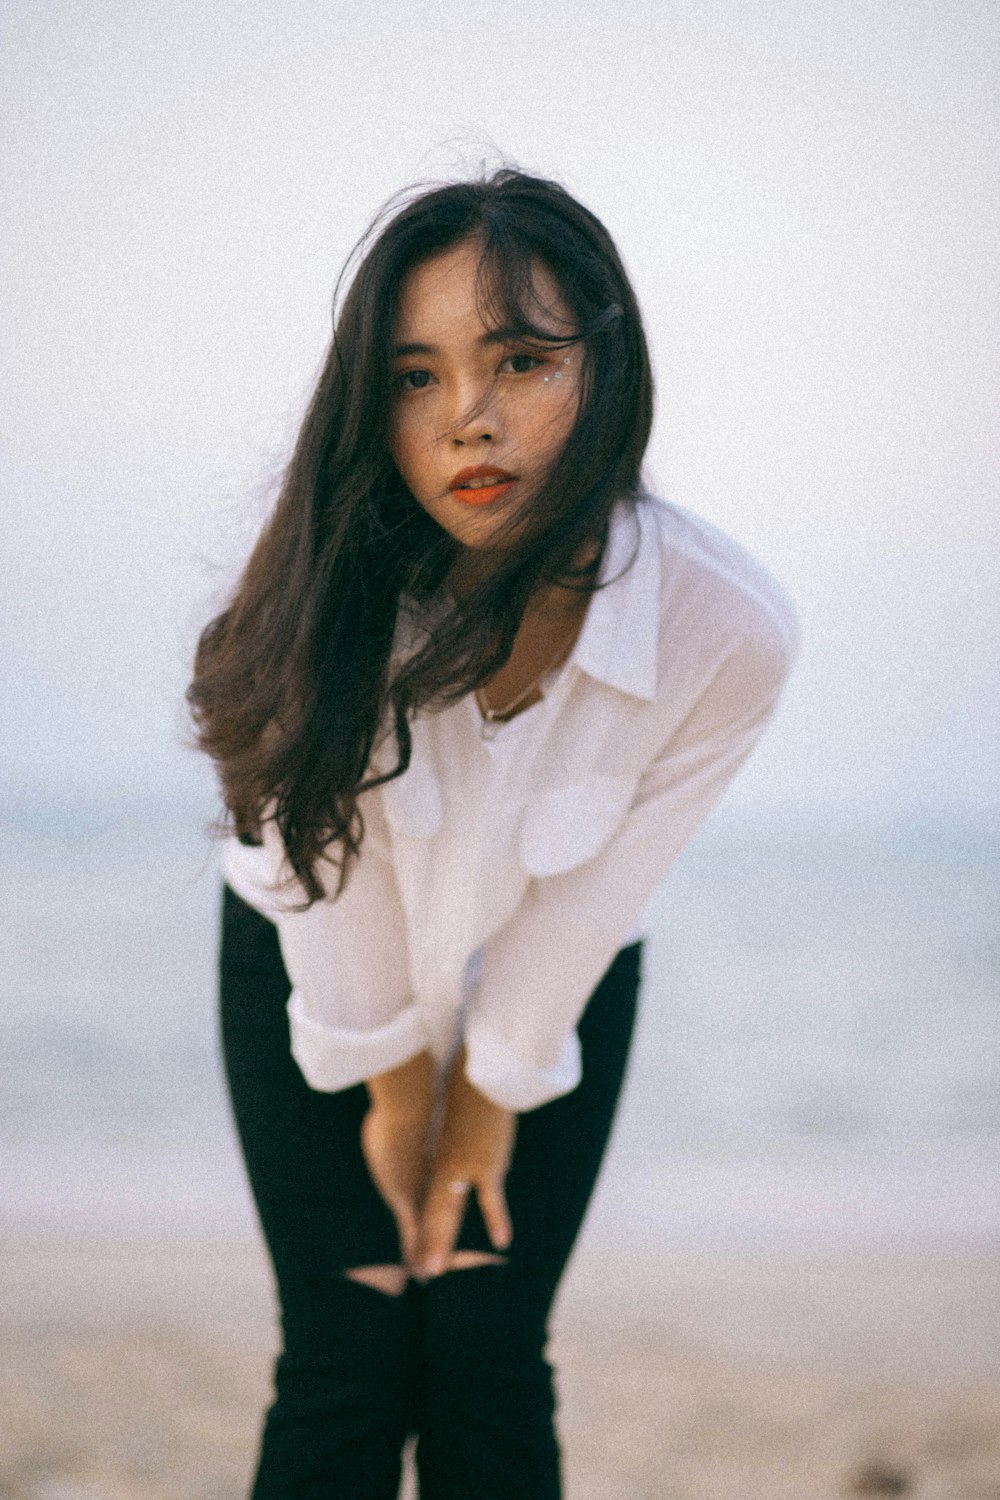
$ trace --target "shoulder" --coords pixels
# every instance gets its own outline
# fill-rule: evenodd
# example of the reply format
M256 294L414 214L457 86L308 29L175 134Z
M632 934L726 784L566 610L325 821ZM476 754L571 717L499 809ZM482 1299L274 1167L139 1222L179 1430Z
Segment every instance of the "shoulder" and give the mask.
M666 666L680 654L690 658L692 666L719 667L726 661L738 661L753 675L764 679L761 685L779 686L789 671L797 654L800 636L797 616L791 598L767 568L736 540L711 523L689 511L646 492L636 502L645 547L651 547L659 560L659 632L661 665Z

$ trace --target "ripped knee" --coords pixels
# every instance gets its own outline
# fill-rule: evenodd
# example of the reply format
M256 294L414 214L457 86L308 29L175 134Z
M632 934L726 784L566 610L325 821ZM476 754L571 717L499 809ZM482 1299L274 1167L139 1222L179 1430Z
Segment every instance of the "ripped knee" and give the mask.
M403 1265L384 1264L351 1268L343 1271L346 1278L393 1297L401 1296L405 1289L409 1274Z
M488 1265L505 1265L508 1257L494 1253L461 1250L453 1252L449 1260L446 1270L456 1270L472 1268Z
M393 1264L364 1265L347 1269L343 1273L346 1278L389 1296L398 1297L403 1294L410 1274L405 1266ZM508 1257L494 1253L468 1250L458 1250L451 1255L445 1271L469 1269L485 1266L504 1266Z

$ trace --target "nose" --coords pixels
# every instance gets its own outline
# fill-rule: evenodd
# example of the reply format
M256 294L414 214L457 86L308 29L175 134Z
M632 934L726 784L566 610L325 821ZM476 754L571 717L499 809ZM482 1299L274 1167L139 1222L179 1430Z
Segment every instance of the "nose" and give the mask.
M459 393L458 415L448 433L452 445L457 448L492 444L500 435L500 419L495 405L493 388L479 386Z

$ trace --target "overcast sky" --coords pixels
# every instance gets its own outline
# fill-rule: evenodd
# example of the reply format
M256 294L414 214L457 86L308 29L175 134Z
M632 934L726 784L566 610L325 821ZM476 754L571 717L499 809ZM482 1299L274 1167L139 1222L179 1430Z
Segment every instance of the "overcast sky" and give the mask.
M266 3L6 2L0 22L0 129L5 142L0 223L0 477L4 485L7 594L3 676L14 783L82 787L125 776L169 782L173 704L191 628L212 579L201 560L238 551L293 435L328 336L331 287L347 250L385 197L409 182L464 174L504 158L561 180L603 218L623 251L648 322L660 399L649 470L662 492L736 534L792 586L806 617L807 648L770 753L741 795L778 804L794 780L793 802L973 813L992 799L987 747L997 728L997 496L1000 11L972 0L749 0L480 3Z

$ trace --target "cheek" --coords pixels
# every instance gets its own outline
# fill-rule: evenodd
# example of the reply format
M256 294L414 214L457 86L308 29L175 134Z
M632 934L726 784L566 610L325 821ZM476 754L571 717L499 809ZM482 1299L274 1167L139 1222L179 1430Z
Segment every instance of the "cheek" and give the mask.
M547 387L543 398L534 400L523 414L522 432L525 443L535 452L546 457L553 457L562 449L575 423L579 405L579 392L573 388L557 388L550 393Z
M405 479L409 479L420 466L422 453L426 446L422 433L422 424L414 420L413 414L402 412L394 415L390 423L389 434L389 447L390 455Z

